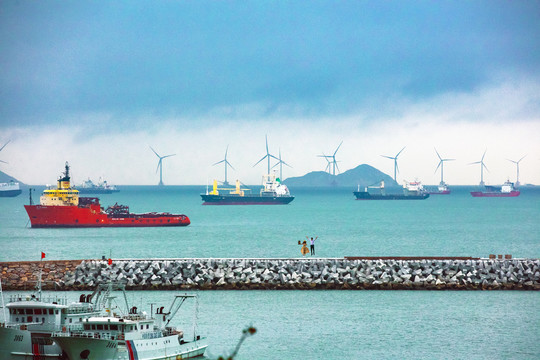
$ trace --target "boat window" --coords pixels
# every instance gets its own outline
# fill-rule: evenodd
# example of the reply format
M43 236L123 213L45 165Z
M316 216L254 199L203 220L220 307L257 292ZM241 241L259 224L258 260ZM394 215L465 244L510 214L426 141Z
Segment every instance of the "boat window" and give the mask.
M34 314L39 315L41 315L42 311L42 309L34 309Z
M19 322L19 318L17 316L15 321L18 322Z
M117 331L118 329L118 325L110 325L110 329L114 331Z
M43 316L42 321L42 323L45 323L45 318Z
M30 322L28 323L32 322L32 316L28 316L27 318L27 322Z
M102 324L98 324L97 326L97 330L103 330L103 325Z
M149 325L147 323L146 325L146 329L149 329Z
M55 314L59 314L59 311L57 310L55 310Z
M92 324L94 325L91 325L92 330L96 330L96 325Z
M90 326L86 324L83 325L84 329L85 330L90 330Z
M24 309L17 309L17 314L22 315L24 315Z
M54 313L54 309L49 309L49 315L53 315Z

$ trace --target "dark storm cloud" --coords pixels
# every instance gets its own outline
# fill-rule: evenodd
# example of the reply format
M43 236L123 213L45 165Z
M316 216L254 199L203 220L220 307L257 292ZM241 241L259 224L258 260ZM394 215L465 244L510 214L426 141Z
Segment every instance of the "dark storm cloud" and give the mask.
M428 97L450 91L468 91L480 86L495 73L538 74L540 67L540 28L538 24L539 2L338 2L333 1L285 2L171 2L106 2L68 1L12 2L0 3L0 116L2 123L10 125L55 122L77 114L94 113L110 114L111 124L128 122L138 114L198 116L222 107L236 107L248 104L263 104L260 116L271 116L274 110L284 106L309 115L345 114L369 103L374 99L397 95L412 98Z

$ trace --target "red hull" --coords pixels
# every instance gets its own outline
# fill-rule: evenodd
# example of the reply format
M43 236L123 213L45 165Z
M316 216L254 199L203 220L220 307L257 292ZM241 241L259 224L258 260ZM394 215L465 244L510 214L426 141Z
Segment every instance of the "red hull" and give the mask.
M480 192L482 191L471 192L472 197L516 197L520 195L520 191L516 190L515 190L508 193L492 192Z
M186 226L190 224L188 216L163 213L131 214L115 215L111 215L101 212L99 204L86 207L76 206L54 206L32 205L24 205L33 228L75 227L151 227L174 226Z
M431 195L447 195L451 193L450 189L445 191L439 192L440 191L432 192L427 192Z

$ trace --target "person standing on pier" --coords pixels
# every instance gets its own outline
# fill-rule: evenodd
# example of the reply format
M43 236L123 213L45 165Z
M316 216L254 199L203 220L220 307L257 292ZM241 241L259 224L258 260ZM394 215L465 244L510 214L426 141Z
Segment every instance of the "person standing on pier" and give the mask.
M306 236L310 241L310 246L311 256L315 255L315 244L314 246L315 240L319 239L318 238L318 236L314 238L316 239L313 238L314 237L308 238L310 237Z

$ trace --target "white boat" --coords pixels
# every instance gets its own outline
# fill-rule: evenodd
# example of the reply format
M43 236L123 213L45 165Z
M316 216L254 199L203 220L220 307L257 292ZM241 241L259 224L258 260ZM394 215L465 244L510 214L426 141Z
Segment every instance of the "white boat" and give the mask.
M0 360L17 359L65 359L60 348L51 337L54 332L71 331L82 328L84 319L99 315L104 308L99 306L103 298L101 293L96 291L90 295L81 294L79 302L68 303L67 299L56 296L43 296L41 292L41 281L38 281L38 288L35 293L28 295L12 295L5 306L4 315L5 323L0 323Z
M7 183L0 183L0 197L14 197L20 195L22 191L20 188L20 184L19 183L12 180L13 181L11 181Z
M118 315L111 311L108 312L109 316L103 316L87 318L83 322L83 329L52 334L54 339L71 360L88 359L102 360L113 359L141 360L152 359L185 359L202 356L208 346L206 339L196 335L196 322L193 327L193 338L186 339L183 332L168 325L186 299L193 298L197 300L197 295L176 295L169 311L164 312L164 307L158 308L154 317L149 316L145 313L138 312L136 307L132 307L127 315ZM195 313L197 313L198 302L196 300Z

